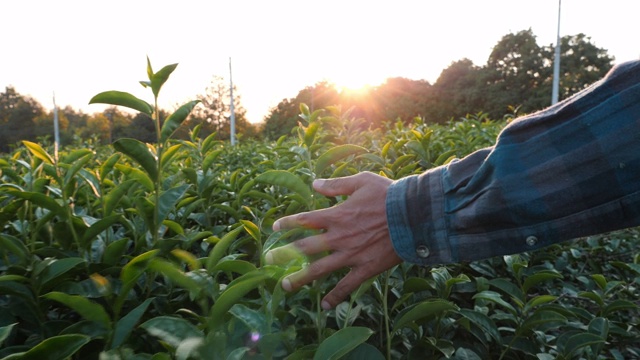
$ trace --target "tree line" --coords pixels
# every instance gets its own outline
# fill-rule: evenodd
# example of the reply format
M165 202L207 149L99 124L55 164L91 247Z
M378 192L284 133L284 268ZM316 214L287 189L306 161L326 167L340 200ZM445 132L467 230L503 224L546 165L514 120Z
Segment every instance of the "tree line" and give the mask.
M316 109L338 104L344 109L352 109L351 115L357 118L364 118L368 127L379 128L388 121L400 119L407 122L418 116L431 123L442 123L463 117L468 114L485 113L491 118L500 118L506 114L529 113L545 108L551 104L554 54L554 45L541 46L537 44L535 35L530 29L504 35L493 49L486 63L480 67L468 59L458 60L442 71L436 82L432 84L426 81L401 78L391 78L381 85L364 89L357 92L343 91L326 82L321 82L300 91L296 97L284 100L271 110L264 123L262 133L271 138L276 138L286 133L298 120L298 104L305 103ZM611 69L614 58L608 55L607 50L596 47L587 35L580 34L561 38L560 86L559 98L564 99L585 88L605 75Z
M351 117L361 119L362 127L380 128L388 121L400 119L407 122L420 115L426 122L442 123L471 114L482 112L493 118L498 118L507 113L529 113L550 105L553 74L554 45L537 45L535 34L530 29L504 35L494 47L486 63L480 66L467 59L456 60L443 70L435 83L398 77L387 79L385 83L356 92L343 90L328 82L320 82L300 90L295 97L284 99L270 111L261 124L248 123L239 95L235 97L234 105L237 131L240 137L263 137L273 139L289 134L298 121L300 103L304 103L315 109L337 106L350 112ZM100 113L86 114L66 105L58 111L62 145L91 137L105 144L122 137L129 137L144 141L154 141L153 122L145 114L133 114L111 107ZM52 134L53 111L46 109L32 97L20 94L12 87L6 87L4 92L0 92L0 151L7 152L21 140L41 141ZM612 66L614 58L608 55L607 50L596 47L587 35L580 34L561 38L560 99L568 97L601 78ZM222 77L214 76L209 87L202 94L195 96L201 101L176 135L186 138L193 127L201 123L201 135L216 133L220 139L229 139L229 85Z

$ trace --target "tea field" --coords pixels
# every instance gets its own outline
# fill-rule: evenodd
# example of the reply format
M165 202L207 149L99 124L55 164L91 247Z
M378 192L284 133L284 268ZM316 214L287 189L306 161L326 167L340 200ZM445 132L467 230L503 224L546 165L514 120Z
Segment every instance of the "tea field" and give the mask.
M197 126L186 140L174 140L170 136L196 103L188 103L157 127L158 143L144 144L132 139L120 139L108 146L99 146L87 140L56 151L49 142L25 142L0 159L0 359L552 359L640 359L640 230L632 229L571 241L533 252L432 268L404 263L368 281L334 310L322 311L319 300L345 273L336 273L292 293L283 292L279 281L308 264L302 256L284 265L265 265L264 253L304 235L296 230L273 232L271 226L280 216L331 206L345 199L323 197L311 190L311 180L370 171L394 179L418 173L491 145L509 119L492 120L480 113L442 125L428 124L418 118L408 124L398 121L376 131L363 131L359 121L337 107L312 112L302 105L300 126L277 141L242 141L234 147L211 136L200 138ZM98 94L97 100L126 102L121 94ZM132 107L153 114L153 109L134 101ZM155 76L151 71L149 87L159 89Z

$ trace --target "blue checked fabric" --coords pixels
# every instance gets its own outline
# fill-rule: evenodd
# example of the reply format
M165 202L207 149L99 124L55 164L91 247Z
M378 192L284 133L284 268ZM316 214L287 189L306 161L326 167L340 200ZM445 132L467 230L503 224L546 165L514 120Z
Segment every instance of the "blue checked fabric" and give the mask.
M575 238L640 225L640 60L616 65L606 77L578 94L545 110L515 120L502 131L494 147L480 150L464 158L421 174L400 179L390 186L386 199L386 209L390 233L395 250L405 261L425 265L453 263L527 251Z

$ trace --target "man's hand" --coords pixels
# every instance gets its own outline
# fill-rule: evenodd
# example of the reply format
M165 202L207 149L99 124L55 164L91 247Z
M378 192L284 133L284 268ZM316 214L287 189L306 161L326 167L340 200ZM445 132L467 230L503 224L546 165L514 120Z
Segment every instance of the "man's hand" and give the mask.
M276 221L273 226L274 231L293 228L322 229L322 233L295 241L292 246L305 255L311 255L329 251L330 254L313 262L306 268L289 276L282 281L284 290L291 291L344 267L349 267L350 271L324 298L321 305L325 309L333 308L344 299L366 280L398 264L402 261L394 251L388 229L385 204L387 190L392 181L386 178L367 172L336 179L314 181L313 186L316 191L326 196L349 195L347 200L333 207L284 217ZM266 254L267 262L273 262L276 253Z

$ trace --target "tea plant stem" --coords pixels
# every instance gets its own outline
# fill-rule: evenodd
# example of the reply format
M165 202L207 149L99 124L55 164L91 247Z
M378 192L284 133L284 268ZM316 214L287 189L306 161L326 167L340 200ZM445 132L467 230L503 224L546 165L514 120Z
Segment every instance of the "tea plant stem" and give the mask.
M317 315L316 320L316 325L318 341L318 344L321 344L323 339L322 332L324 326L323 325L321 319L324 315L324 312L321 306L321 296L320 292L321 291L316 291L316 311ZM319 286L315 280L313 286L318 290Z
M155 180L155 185L154 198L155 202L154 211L154 222L153 220L154 227L152 230L152 237L154 246L158 244L159 230L160 226L159 221L159 205L162 180L161 162L163 150L163 145L161 141L160 115L158 105L157 96L154 96L154 121L156 130L157 158L157 176Z
M74 216L66 189L66 185L64 181L59 181L62 195L63 204L65 205L65 209L69 228L71 235L78 249L79 254L84 257L85 253L85 250L80 243L73 224L73 216ZM57 157L55 163L55 168L58 179L63 179L63 177L57 162Z
M384 322L386 342L386 358L389 359L391 358L391 337L389 325L388 296L390 276L391 272L393 268L386 271L385 275L383 293L382 300L384 315Z

